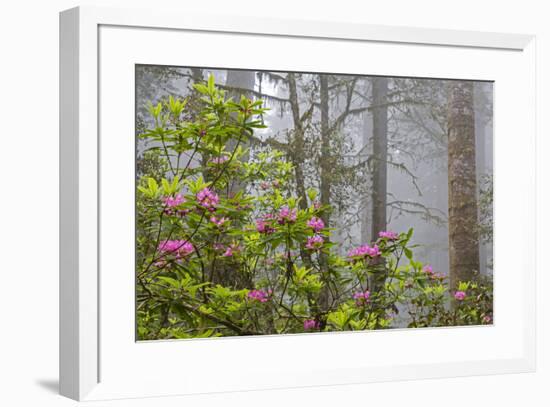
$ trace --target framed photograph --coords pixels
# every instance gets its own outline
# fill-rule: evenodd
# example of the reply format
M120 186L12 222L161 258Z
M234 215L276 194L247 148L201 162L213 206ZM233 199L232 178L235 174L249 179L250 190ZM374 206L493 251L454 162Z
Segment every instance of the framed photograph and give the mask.
M60 13L61 150L60 393L77 400L90 400L327 385L533 371L535 356L535 235L535 44L532 36L304 21L259 19L80 7Z

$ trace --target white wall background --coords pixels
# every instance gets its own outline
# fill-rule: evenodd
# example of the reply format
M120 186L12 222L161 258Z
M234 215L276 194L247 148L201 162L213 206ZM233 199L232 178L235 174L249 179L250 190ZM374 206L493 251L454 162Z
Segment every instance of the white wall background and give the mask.
M57 396L58 343L58 25L58 11L80 4L70 0L7 0L2 5L0 16L0 134L2 148L0 152L0 257L0 406L71 406L78 403ZM550 319L550 300L545 287L550 284L542 254L549 245L550 216L544 209L550 207L550 160L546 159L550 152L550 118L546 115L550 110L550 26L545 1L463 0L459 1L417 0L358 1L294 0L210 0L205 2L124 0L88 0L85 4L131 7L149 7L259 16L271 16L395 25L411 25L425 27L528 33L537 35L538 55L538 117L539 121L538 166L539 205L538 222L538 373L528 374L433 380L259 392L90 403L91 406L144 406L189 405L244 406L258 404L269 406L308 404L321 406L344 405L470 406L497 405L502 406L523 405L536 407L550 405L550 396L547 390L550 379L550 355L548 351Z

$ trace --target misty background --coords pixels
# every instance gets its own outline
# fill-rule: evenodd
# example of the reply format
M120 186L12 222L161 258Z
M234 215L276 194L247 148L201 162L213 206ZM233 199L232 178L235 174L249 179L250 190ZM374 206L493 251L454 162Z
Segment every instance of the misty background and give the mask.
M449 86L453 81L434 79L380 77L328 74L275 72L138 65L136 69L136 132L139 133L153 122L146 107L150 101L154 104L170 96L193 99L193 84L213 74L219 87L226 90L228 97L238 98L242 95L264 101L269 110L263 117L267 128L257 131L249 146L251 156L270 147L283 151L303 175L303 186L325 191L333 210L329 222L339 254L345 255L350 248L376 240L378 231L385 229L400 232L414 228L415 257L438 272L449 274L450 265L449 252ZM475 145L475 181L477 192L477 211L479 259L479 272L484 275L492 274L493 83L472 81ZM137 145L138 168L146 143L138 138ZM190 166L199 165L201 158L196 156ZM247 186L249 192L254 194L254 186ZM181 165L186 165L187 158L183 156Z

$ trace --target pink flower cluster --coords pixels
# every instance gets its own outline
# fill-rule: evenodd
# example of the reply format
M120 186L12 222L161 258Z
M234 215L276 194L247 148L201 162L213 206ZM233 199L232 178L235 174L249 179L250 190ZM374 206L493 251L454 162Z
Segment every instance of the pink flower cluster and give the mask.
M196 193L196 197L200 204L202 206L210 211L214 211L219 202L219 196L207 187Z
M278 223L282 225L286 223L293 223L296 221L297 215L297 210L295 209L291 209L285 206L280 209L278 217Z
M165 240L160 242L158 248L159 252L167 254L174 254L178 259L182 257L186 256L192 253L194 249L192 244L185 240Z
M257 220L256 221L256 228L259 233L263 233L268 234L272 233L276 230L264 219L259 219Z
M320 323L313 319L306 319L303 324L304 330L312 330L319 329L320 325L318 324Z
M325 226L323 220L320 218L316 217L312 217L307 223L307 226L311 228L316 232L320 232Z
M232 244L226 248L225 252L221 255L224 257L232 257L232 256L240 251L240 246L236 243L234 243Z
M210 219L210 221L216 225L216 226L220 227L224 225L224 224L228 219L224 217L218 218L217 218L214 216L213 215Z
M372 246L372 247L367 244L365 244L357 248L353 249L348 252L348 257L355 258L364 257L368 256L373 258L381 255L381 253L378 246L376 245Z
M267 190L271 188L277 189L280 188L281 184L280 181L276 180L272 181L274 182L262 181L259 185L261 190Z
M323 245L324 241L323 237L319 235L315 235L307 238L307 241L305 247L308 249L312 250L316 250L320 249Z
M215 157L211 159L210 158L210 163L214 164L215 165L220 165L228 161L229 158L226 156L221 156L219 157Z
M251 290L247 295L248 298L252 300L258 301L264 303L268 301L271 293L270 289L267 292L263 290Z
M358 292L353 295L353 299L355 299L357 305L363 305L369 301L370 296L370 292L367 290L363 292Z
M396 240L400 237L399 236L396 232L390 231L380 231L379 233L379 237L382 238L384 238L390 240Z
M427 274L431 279L444 279L444 277L445 277L443 273L438 273L434 272L432 267L431 265L427 265L422 268L423 272Z
M463 291L456 291L454 295L454 298L458 301L463 301L466 297L466 293Z
M185 198L180 194L175 195L177 196L166 196L162 198L163 202L167 208L172 208L176 207L185 202Z

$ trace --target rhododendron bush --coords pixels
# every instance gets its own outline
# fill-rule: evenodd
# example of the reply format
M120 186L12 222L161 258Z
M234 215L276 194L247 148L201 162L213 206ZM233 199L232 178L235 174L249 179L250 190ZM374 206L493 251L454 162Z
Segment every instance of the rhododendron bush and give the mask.
M171 97L149 108L153 124L140 135L148 142L146 154L152 164L137 179L136 277L137 331L139 340L382 329L387 328L486 324L492 321L492 289L488 281L465 281L451 288L445 277L414 256L413 231L380 231L377 239L354 247L345 255L336 254L334 232L322 219L333 209L320 203L315 189L307 189L305 204L296 197L293 165L286 161L283 153L274 149L250 151L250 140L256 130L264 127L262 115L265 111L261 100L254 101L243 96L235 101L215 86L211 76L208 82L193 85L198 96L193 108L187 106L188 101ZM378 289L373 288L373 279L384 281Z

